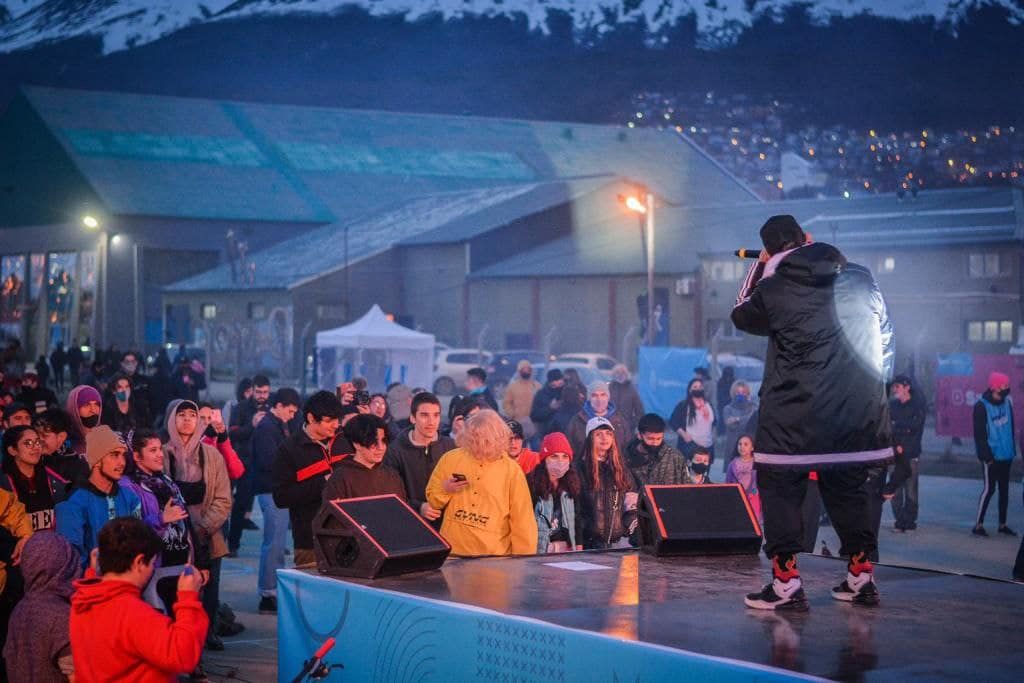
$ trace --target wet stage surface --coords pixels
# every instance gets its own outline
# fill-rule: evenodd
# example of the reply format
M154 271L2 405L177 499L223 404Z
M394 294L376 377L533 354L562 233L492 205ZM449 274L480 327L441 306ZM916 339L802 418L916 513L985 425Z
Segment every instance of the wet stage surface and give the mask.
M875 573L882 600L878 608L857 607L831 599L829 591L845 577L845 561L801 555L801 571L811 607L808 613L788 614L749 610L742 605L743 594L760 589L768 574L768 560L750 556L722 557L657 558L632 551L497 559L449 560L440 571L356 583L417 596L476 606L574 628L705 654L773 666L822 677L844 680L887 680L1021 681L1024 674L1024 585L879 565ZM577 562L595 565L578 572L563 565Z

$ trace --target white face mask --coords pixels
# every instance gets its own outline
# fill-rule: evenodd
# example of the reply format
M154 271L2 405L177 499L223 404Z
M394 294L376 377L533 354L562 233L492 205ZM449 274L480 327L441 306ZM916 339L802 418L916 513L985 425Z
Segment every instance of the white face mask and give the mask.
M556 478L560 478L566 474L570 465L570 461L566 460L555 460L548 458L544 461L549 474Z

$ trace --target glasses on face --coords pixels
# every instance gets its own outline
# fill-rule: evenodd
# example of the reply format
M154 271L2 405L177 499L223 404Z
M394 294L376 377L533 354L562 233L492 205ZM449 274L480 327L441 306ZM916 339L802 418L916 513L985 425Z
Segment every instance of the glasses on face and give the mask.
M24 448L30 449L41 448L43 444L41 439L30 439L21 441L19 445Z

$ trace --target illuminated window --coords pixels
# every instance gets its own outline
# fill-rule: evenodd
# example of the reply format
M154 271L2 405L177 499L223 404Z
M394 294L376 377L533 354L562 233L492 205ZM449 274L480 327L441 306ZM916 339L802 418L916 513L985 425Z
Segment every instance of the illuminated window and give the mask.
M891 256L886 256L879 259L878 272L885 273L892 273L895 269L895 257Z
M973 343L1014 343L1014 323L1010 320L985 320L983 321L967 321L966 326L967 341Z
M201 304L200 309L200 314L202 319L206 320L210 320L216 318L217 313L217 309L216 305L211 303Z
M254 320L264 320L267 316L267 309L265 304L261 303L254 303L248 303L248 318Z
M1002 259L1000 252L986 252L982 253L970 253L968 266L969 272L969 276L973 278L983 278L996 277L1008 274L1008 259Z

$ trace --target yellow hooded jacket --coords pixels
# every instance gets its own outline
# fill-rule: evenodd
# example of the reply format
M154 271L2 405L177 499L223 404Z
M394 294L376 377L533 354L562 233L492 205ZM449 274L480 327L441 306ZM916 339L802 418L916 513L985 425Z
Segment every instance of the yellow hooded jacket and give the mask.
M6 530L19 541L32 535L31 519L25 510L25 506L17 498L15 494L4 489L0 489L0 527ZM0 595L6 587L7 574L5 562L0 562Z
M486 461L475 458L467 450L459 448L445 454L438 462L426 486L426 497L431 506L445 512L440 534L451 544L453 554L464 556L505 555L526 555L535 553L537 545L537 526L530 494L524 473L516 462L507 456L495 461ZM469 482L469 486L454 494L446 493L442 484L455 473L464 474Z

